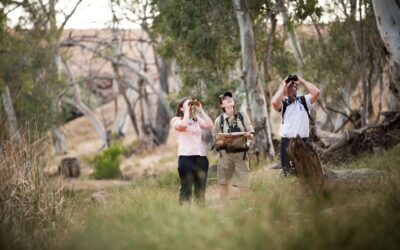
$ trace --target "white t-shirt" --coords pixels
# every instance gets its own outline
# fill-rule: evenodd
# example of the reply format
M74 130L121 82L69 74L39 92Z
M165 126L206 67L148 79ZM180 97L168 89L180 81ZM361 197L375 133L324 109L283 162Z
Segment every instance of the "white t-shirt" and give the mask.
M298 134L302 138L309 138L309 119L306 110L301 102L300 97L297 97L295 101L288 105L284 114L283 121L280 128L279 133L281 137L292 138L296 137ZM313 106L310 99L312 95L308 94L304 96L305 98L308 109L311 110ZM282 115L281 113L283 109L283 104L280 112L282 120Z

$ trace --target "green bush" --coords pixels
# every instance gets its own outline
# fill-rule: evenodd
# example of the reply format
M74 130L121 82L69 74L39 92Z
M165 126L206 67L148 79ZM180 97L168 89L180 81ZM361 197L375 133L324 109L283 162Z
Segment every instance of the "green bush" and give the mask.
M93 166L94 164L94 168L93 177L96 179L107 179L116 178L120 176L120 170L119 168L120 162L118 158L122 152L122 148L120 145L116 144L112 145L108 148L98 155L96 155L92 161Z

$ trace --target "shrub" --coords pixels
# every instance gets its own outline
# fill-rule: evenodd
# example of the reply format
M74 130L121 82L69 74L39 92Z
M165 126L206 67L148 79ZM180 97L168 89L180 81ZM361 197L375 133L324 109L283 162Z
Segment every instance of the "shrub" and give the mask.
M108 148L98 155L96 155L92 161L93 166L94 164L94 168L93 177L96 179L107 179L116 178L120 176L120 171L119 167L120 163L119 159L118 159L122 152L122 148L120 145L116 144L112 145Z

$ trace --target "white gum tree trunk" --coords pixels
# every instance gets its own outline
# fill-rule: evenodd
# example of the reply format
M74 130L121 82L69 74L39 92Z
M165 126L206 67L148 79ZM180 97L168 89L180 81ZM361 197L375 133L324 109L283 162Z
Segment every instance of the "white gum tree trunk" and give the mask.
M266 153L270 156L274 156L275 154L272 142L271 129L269 125L267 105L263 88L259 80L255 49L255 43L251 20L246 5L246 0L232 0L238 22L240 33L240 37L242 56L242 63L243 79L245 82L245 86L247 89L250 111L250 115L252 119L253 125L256 132L255 148L260 152Z
M390 79L389 88L391 92L396 98L396 106L391 108L399 112L400 108L400 2L397 0L372 0L373 7L376 19L377 25L381 38L384 43L387 50L389 54L389 69Z

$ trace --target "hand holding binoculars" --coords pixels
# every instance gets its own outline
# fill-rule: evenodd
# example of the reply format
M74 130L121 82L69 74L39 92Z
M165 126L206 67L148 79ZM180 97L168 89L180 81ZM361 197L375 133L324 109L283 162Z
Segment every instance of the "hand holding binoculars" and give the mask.
M200 101L199 101L195 99L195 100L189 102L188 105L190 106L194 106L199 107L201 105Z

